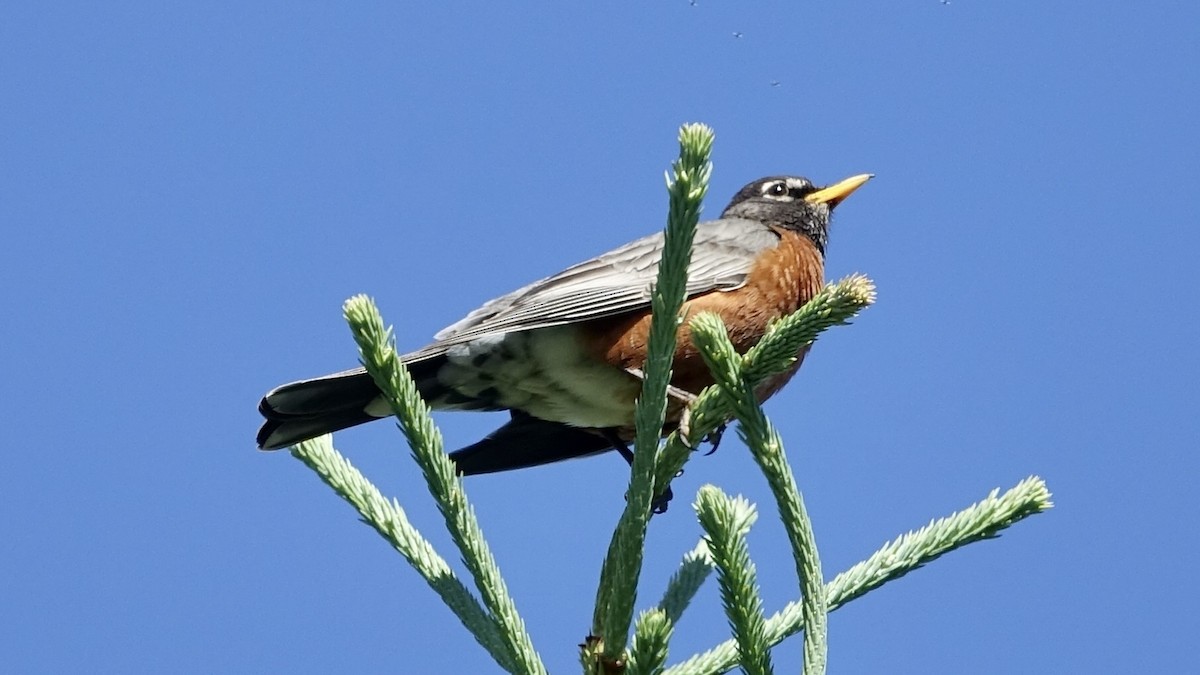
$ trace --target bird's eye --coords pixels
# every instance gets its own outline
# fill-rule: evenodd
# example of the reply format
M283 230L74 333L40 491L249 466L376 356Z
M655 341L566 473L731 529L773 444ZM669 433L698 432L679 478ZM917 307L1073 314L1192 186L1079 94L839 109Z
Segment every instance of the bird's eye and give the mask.
M788 188L786 184L779 182L771 184L767 189L766 194L770 196L781 197L788 194Z

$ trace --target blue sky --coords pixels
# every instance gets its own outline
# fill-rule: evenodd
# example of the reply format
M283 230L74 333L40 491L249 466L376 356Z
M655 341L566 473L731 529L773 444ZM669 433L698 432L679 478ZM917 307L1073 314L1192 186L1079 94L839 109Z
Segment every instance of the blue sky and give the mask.
M662 174L675 155L678 124L701 120L717 130L708 217L742 185L765 174L799 173L824 183L867 170L878 177L838 209L827 274L867 273L879 284L879 304L822 339L789 389L767 405L793 459L830 577L891 538L1036 473L1048 481L1058 507L859 599L830 617L831 672L1178 672L1194 664L1200 422L1196 257L1200 143L1196 125L1200 13L1192 3L938 2L743 3L681 0L655 3L452 3L400 8L378 3L167 6L155 3L9 3L0 13L0 352L7 452L0 489L0 663L6 672L490 672L487 658L403 562L295 459L254 450L257 398L276 383L353 366L354 351L339 304L359 291L376 296L402 347L413 348L484 300L662 227L666 216ZM610 456L470 480L466 485L535 641L552 672L574 672L608 535L622 506L625 466ZM650 604L700 529L686 504L706 481L768 506L766 485L733 435L715 455L691 461L670 514L652 521L640 609ZM456 558L396 430L383 422L337 436L338 447L404 507L450 559ZM750 538L770 612L796 595L783 532L767 511ZM677 628L672 663L728 637L713 583ZM461 414L438 417L451 447L477 440L503 418ZM775 650L781 672L799 664L799 640Z

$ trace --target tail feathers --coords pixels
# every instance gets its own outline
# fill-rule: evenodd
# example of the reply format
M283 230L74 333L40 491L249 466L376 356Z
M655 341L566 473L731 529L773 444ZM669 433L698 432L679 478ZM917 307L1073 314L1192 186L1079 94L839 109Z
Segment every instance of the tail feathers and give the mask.
M375 402L381 394L368 373L362 367L320 377L288 383L269 391L260 402L259 411L267 419L257 434L258 447L265 450L279 449L322 435L378 419L388 414L385 407ZM442 362L437 358L406 364L424 398L439 394L442 387L437 383L436 373Z
M282 448L322 435L374 420L378 417L367 412L368 405L378 397L380 392L368 374L361 368L322 377L285 384L267 393L260 403L259 410L266 420L258 432L257 441L261 449L270 450Z
M318 414L308 417L292 416L282 419L270 419L264 422L257 435L258 448L265 450L275 450L290 446L323 435L375 420L379 418L367 413L363 410L349 409Z
M283 419L294 416L306 416L364 406L380 394L369 375L360 368L315 378L298 381L279 386L266 394L260 403L259 410L267 419Z
M480 441L449 454L461 475L473 475L518 469L596 454L612 449L611 443L595 432L558 423L538 419L515 410L510 421Z

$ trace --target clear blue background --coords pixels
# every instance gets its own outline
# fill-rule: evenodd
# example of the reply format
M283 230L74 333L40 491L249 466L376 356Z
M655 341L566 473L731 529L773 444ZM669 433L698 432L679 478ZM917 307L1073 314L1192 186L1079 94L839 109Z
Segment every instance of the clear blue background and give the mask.
M352 366L356 357L339 306L352 293L372 293L408 349L486 299L662 227L667 204L661 176L675 155L678 124L702 120L717 129L709 218L744 183L770 173L801 173L824 183L867 170L879 176L838 210L829 255L829 276L865 271L879 283L879 304L822 339L792 387L768 404L798 471L830 578L893 537L1036 473L1048 480L1058 506L991 541L967 547L831 615L831 673L1179 672L1195 665L1198 447L1197 188L1200 178L1197 118L1200 13L1192 2L742 2L655 3L235 4L170 7L156 3L8 3L0 13L0 345L5 463L0 475L0 667L4 672L492 672L490 662L412 571L297 460L254 450L258 397L275 383ZM613 456L470 480L466 485L536 643L552 672L575 672L607 536L621 508L626 468ZM691 461L670 514L652 522L640 609L650 605L699 530L687 503L709 480L769 507L769 494L743 447L732 435L717 454ZM394 427L383 422L337 436L340 448L404 506L451 560L456 557ZM783 532L767 511L751 537L769 612L797 595ZM728 636L712 582L678 628L672 662ZM497 415L440 416L450 447L474 441L502 421ZM774 652L781 672L796 670L801 643L792 639Z

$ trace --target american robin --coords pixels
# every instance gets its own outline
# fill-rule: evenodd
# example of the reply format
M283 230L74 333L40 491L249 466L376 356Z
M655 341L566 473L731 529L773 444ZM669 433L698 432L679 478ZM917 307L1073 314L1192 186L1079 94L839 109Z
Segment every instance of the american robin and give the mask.
M664 239L661 232L633 242L488 302L437 334L433 343L402 357L425 401L435 410L511 411L511 420L480 441L450 454L461 474L469 475L523 468L616 449L629 459L626 443L632 439L634 402L640 391L650 323L650 298ZM677 424L688 393L696 393L714 382L691 339L686 319L697 312L710 311L720 315L739 354L758 343L772 321L798 309L822 288L829 220L832 209L872 176L864 173L820 189L802 177L767 177L748 184L735 195L718 220L698 223L688 272L687 295L673 363L673 402L668 408L668 431ZM256 437L260 449L276 449L392 414L369 375L360 368L279 386L266 394L258 407L266 420ZM808 349L802 350L791 370L759 385L758 397L765 401L793 377Z

